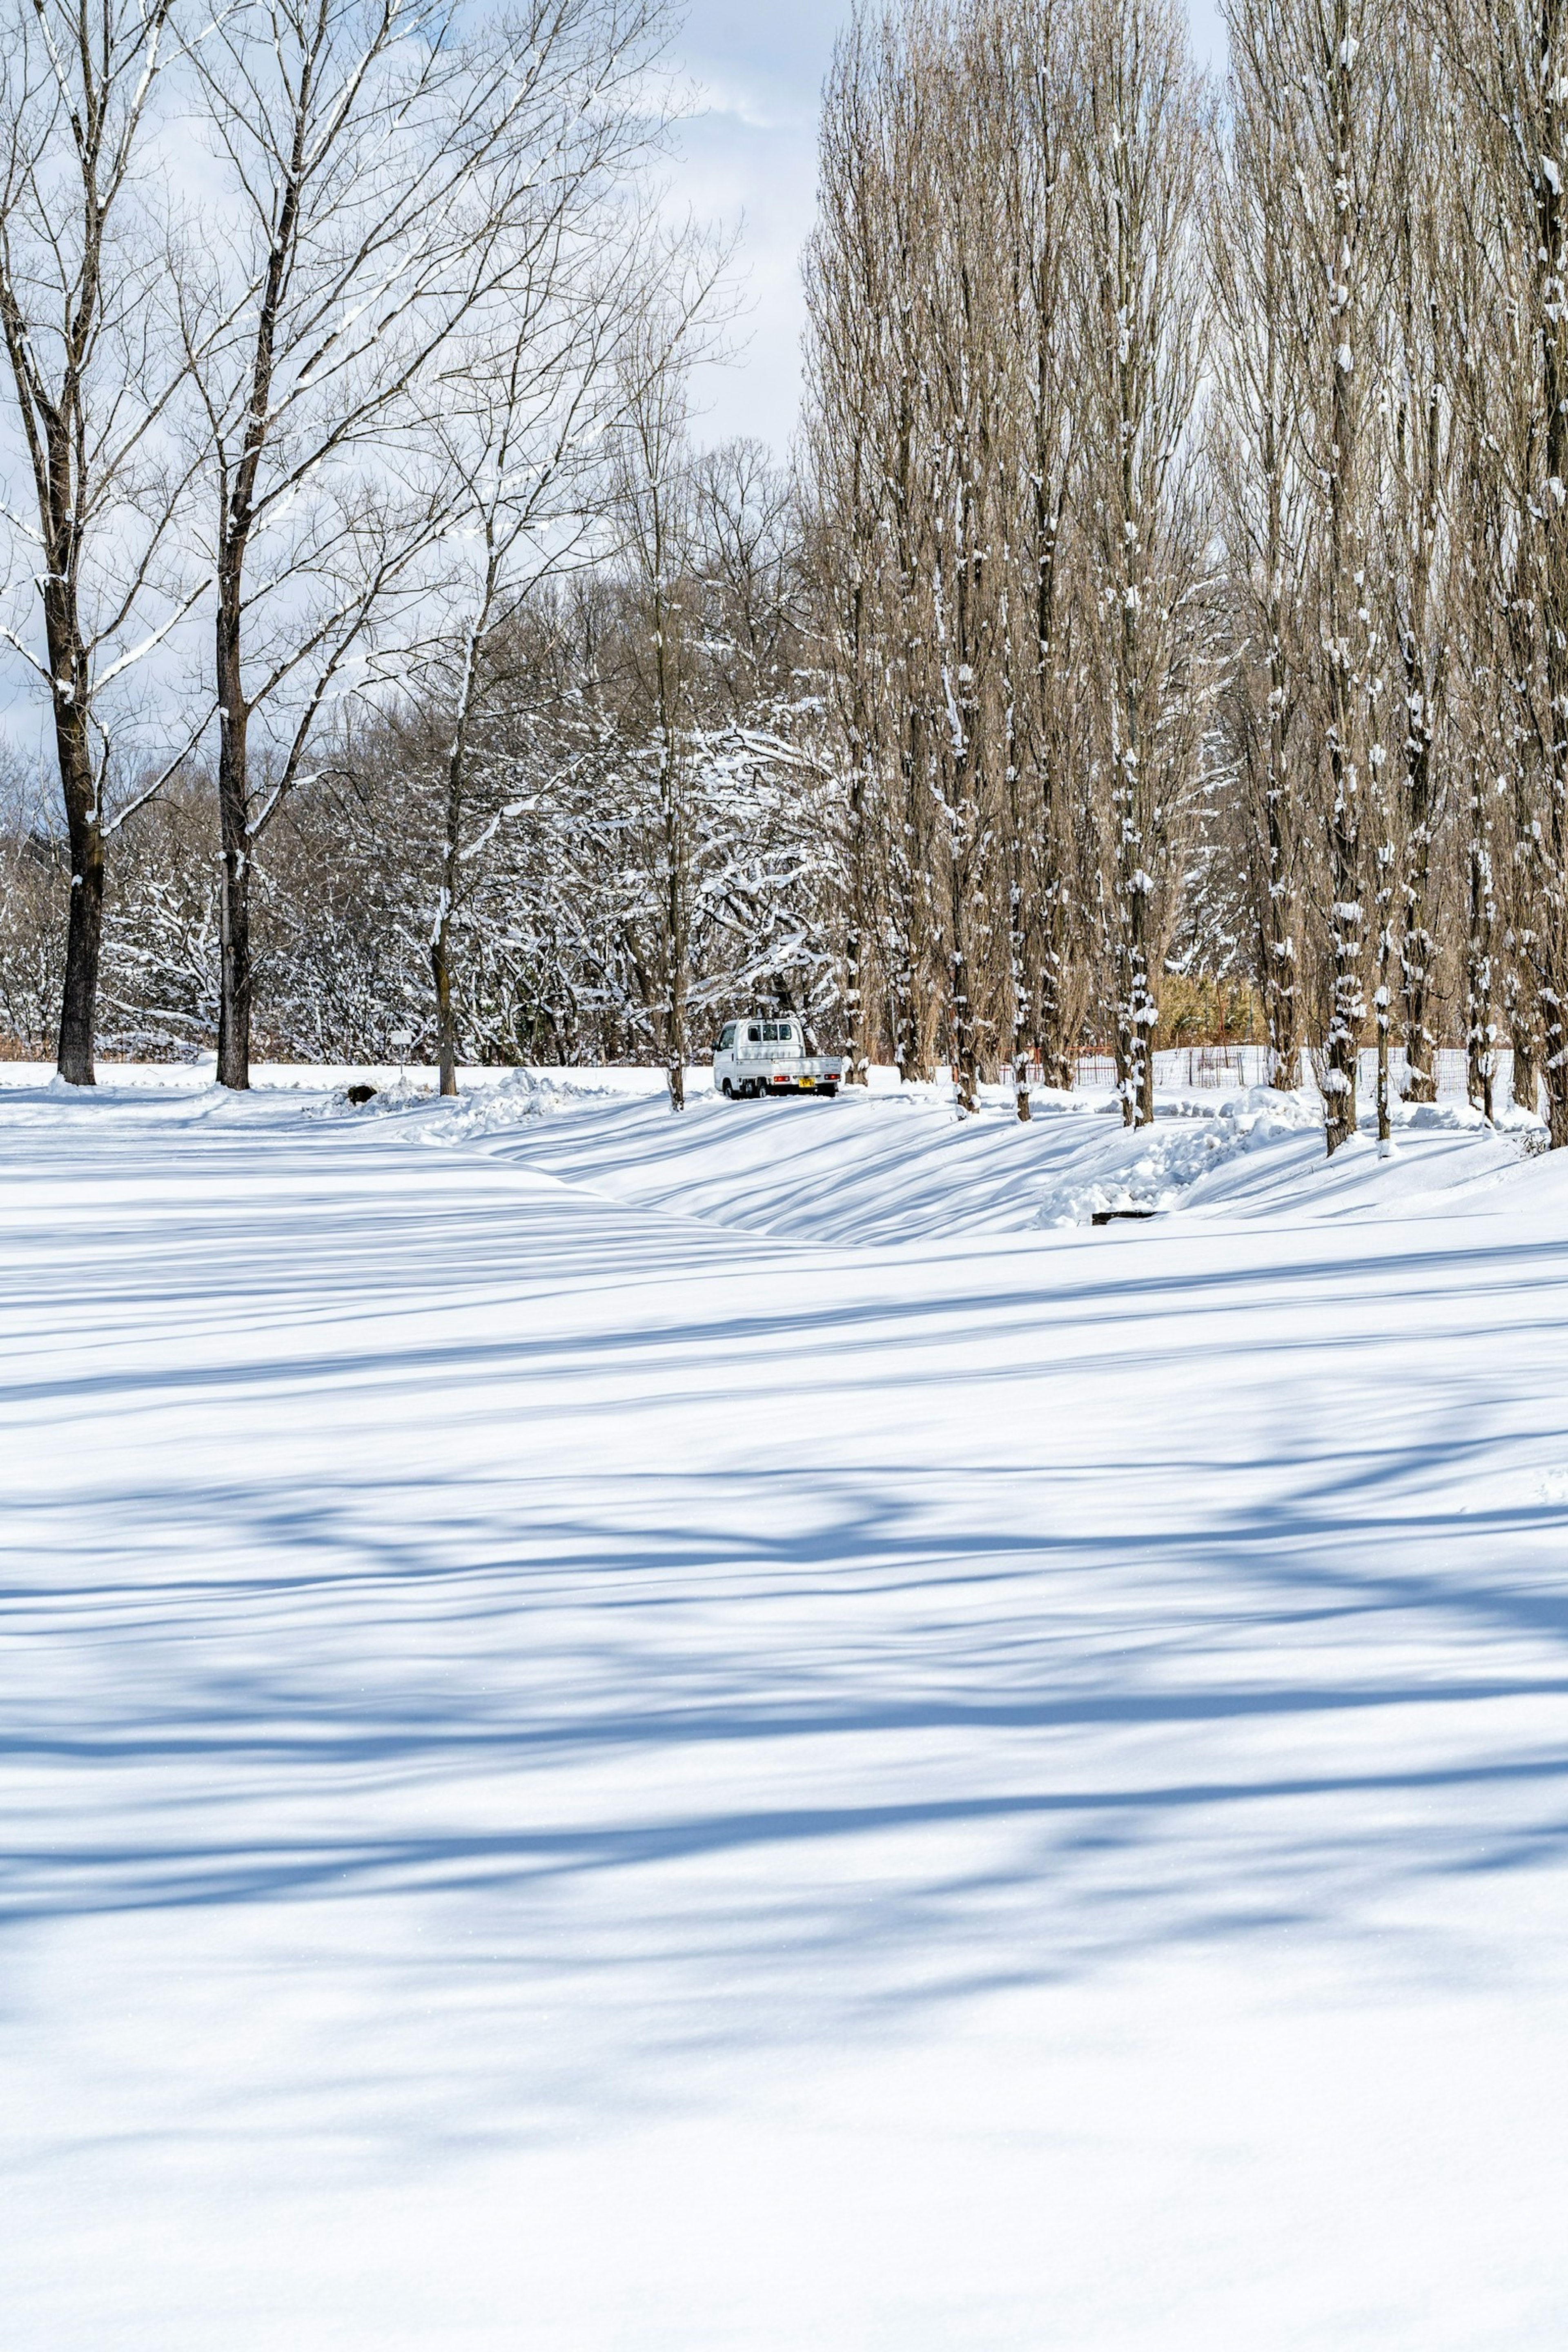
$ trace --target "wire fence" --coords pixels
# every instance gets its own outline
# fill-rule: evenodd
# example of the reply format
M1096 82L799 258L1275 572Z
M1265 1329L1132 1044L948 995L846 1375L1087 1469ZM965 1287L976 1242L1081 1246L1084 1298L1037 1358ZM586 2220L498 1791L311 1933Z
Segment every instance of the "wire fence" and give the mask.
M1207 1045L1158 1050L1153 1057L1156 1089L1239 1089L1268 1081L1267 1048L1249 1045L1225 1046ZM1084 1053L1077 1057L1075 1087L1083 1092L1113 1090L1118 1083L1115 1056L1109 1053ZM1033 1062L1027 1066L1027 1083L1033 1087L1047 1083L1043 1065Z
M1161 1049L1154 1055L1154 1079L1157 1091L1237 1091L1269 1082L1268 1049L1257 1045L1209 1045ZM1465 1099L1468 1090L1468 1057L1463 1047L1440 1047L1434 1054L1434 1073L1438 1100ZM1083 1093L1114 1091L1118 1081L1114 1055L1093 1051L1077 1056L1076 1088ZM1512 1054L1506 1048L1495 1054L1494 1107L1500 1110L1512 1105ZM1377 1059L1375 1048L1363 1048L1358 1058L1358 1095L1368 1103L1375 1097ZM1409 1086L1408 1060L1405 1047L1390 1047L1390 1077L1393 1092L1403 1099ZM1320 1092L1323 1056L1311 1049L1303 1049L1298 1083ZM1025 1066L1026 1084L1043 1087L1047 1082L1044 1066L1035 1061Z
M1433 1074L1438 1100L1464 1100L1468 1095L1468 1055L1463 1047L1440 1047L1435 1050ZM1512 1050L1498 1049L1494 1055L1493 1097L1495 1109L1501 1110L1512 1106ZM1363 1048L1359 1052L1357 1074L1358 1097L1366 1104L1374 1100L1377 1079L1377 1055L1375 1048ZM1402 1100L1409 1089L1408 1058L1405 1047L1390 1047L1390 1090ZM1324 1064L1321 1054L1303 1054L1303 1084L1320 1088Z

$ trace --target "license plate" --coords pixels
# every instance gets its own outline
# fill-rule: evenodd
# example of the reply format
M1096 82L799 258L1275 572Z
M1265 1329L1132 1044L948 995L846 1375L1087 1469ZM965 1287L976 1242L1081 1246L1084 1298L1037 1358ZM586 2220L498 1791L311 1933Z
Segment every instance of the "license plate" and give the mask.
M799 1088L807 1091L814 1090L815 1082L810 1076L802 1076L797 1082Z

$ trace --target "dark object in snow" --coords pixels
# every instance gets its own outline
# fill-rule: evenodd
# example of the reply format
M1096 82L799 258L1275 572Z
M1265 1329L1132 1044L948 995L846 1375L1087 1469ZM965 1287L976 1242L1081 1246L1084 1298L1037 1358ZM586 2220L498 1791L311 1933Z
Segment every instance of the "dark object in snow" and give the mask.
M350 1086L346 1090L348 1102L356 1107L363 1106L374 1097L378 1091L375 1087L363 1082Z
M1155 1209L1144 1207L1136 1207L1122 1209L1110 1209L1091 1213L1091 1224L1097 1227L1106 1225L1114 1221L1138 1221L1151 1218L1159 1213Z

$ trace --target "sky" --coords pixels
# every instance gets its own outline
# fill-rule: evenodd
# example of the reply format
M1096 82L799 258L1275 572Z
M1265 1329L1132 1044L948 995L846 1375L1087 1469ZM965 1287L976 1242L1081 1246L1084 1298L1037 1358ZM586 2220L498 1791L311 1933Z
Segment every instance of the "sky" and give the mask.
M696 92L700 112L684 126L671 175L673 194L704 218L721 218L741 233L735 266L746 307L731 338L740 348L732 364L702 370L696 389L699 433L705 441L743 435L768 441L783 457L795 428L799 392L799 344L803 314L798 258L813 218L816 105L837 30L849 12L847 0L692 0L675 49ZM1216 0L1187 0L1198 59L1217 66L1224 49Z

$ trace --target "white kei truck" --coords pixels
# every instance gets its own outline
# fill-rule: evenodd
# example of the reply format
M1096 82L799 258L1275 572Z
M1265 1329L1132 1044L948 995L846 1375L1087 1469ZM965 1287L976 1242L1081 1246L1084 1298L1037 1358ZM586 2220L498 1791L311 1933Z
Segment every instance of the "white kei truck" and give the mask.
M847 1059L807 1055L801 1023L792 1015L758 1015L724 1024L713 1052L714 1088L729 1099L750 1099L806 1093L833 1097L848 1078Z

